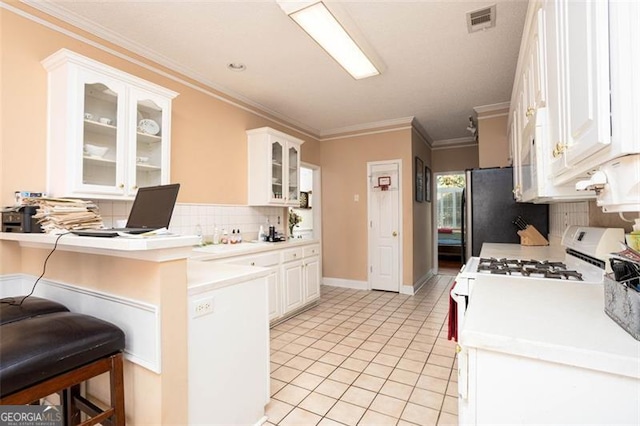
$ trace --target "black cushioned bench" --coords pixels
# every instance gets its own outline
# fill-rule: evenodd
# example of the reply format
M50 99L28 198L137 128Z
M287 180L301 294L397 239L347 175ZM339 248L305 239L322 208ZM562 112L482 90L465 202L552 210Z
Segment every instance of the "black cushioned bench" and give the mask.
M125 425L122 355L125 341L123 331L112 324L90 316L70 312L61 304L44 299L30 297L21 305L17 305L23 297L16 297L14 304L0 303L0 404L28 404L57 392L61 392L61 403L64 408L65 424L71 425L100 423L108 425ZM111 408L102 410L80 394L80 383L106 372L110 372L111 388ZM81 423L81 411L93 418Z

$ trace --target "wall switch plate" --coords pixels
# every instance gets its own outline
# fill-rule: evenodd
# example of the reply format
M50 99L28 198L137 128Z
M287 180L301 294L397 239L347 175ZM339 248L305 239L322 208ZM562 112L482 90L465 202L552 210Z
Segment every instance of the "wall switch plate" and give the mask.
M354 197L354 202L359 202L359 194L355 194Z
M192 308L192 317L195 318L214 313L213 312L213 297L197 300L193 303Z

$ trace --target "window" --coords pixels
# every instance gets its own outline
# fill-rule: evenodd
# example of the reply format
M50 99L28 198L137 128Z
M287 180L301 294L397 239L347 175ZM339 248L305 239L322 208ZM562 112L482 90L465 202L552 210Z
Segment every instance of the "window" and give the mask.
M437 225L438 229L445 229L460 230L462 215L461 209L462 203L462 192L465 186L465 178L464 174L457 174L453 175L440 175L437 179Z

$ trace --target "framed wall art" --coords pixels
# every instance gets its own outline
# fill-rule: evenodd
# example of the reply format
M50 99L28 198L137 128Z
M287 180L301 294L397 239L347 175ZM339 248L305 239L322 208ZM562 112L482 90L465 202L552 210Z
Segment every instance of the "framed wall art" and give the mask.
M419 157L415 157L415 202L423 202L425 193L424 170L424 163Z
M431 202L431 196L432 188L431 190L432 182L432 174L430 168L427 166L424 171L425 185L425 201L427 202Z

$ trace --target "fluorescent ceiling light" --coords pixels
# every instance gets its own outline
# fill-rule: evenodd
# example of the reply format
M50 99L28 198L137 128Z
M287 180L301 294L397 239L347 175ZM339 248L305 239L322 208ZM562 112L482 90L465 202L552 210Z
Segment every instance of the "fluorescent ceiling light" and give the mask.
M380 73L322 2L319 2L288 15L303 28L313 39L349 73L356 79L361 79L377 75Z

